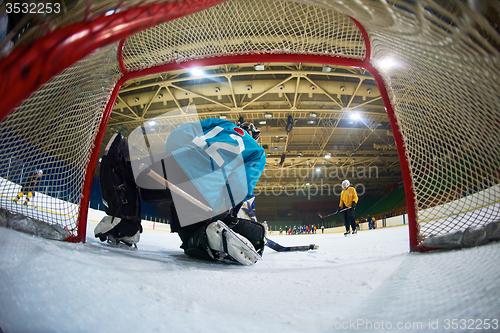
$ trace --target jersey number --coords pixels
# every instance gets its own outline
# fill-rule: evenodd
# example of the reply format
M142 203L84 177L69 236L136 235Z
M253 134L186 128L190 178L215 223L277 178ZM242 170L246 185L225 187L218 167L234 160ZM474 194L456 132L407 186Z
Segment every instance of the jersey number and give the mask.
M234 134L230 134L229 137L236 141L238 145L236 146L223 142L216 142L210 145L205 151L214 161L220 167L224 164L224 160L221 156L218 151L220 149L226 150L235 154L240 154L245 149L244 144L242 138L238 135ZM204 135L195 137L192 141L201 148L204 148L207 144L206 140L214 137L221 132L223 128L216 126L211 130Z

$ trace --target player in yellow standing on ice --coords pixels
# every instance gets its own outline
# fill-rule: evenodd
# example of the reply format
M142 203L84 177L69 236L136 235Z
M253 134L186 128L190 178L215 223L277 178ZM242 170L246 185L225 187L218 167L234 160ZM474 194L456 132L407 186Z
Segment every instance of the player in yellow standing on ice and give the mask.
M353 187L350 187L350 183L347 179L342 182L342 189L340 200L339 207L337 211L338 212L344 209L343 214L345 224L346 232L343 234L346 236L350 234L350 230L352 227L352 233L355 234L357 233L356 228L356 224L354 216L355 208L358 201L358 197L356 191ZM345 209L349 207L351 209Z
M26 206L30 200L34 195L35 189L36 184L37 186L38 180L42 177L43 173L44 172L40 169L41 170L37 170L30 175L27 180L22 186L21 190L20 191L14 200L16 202L22 198L25 194L26 192L26 199L24 203Z

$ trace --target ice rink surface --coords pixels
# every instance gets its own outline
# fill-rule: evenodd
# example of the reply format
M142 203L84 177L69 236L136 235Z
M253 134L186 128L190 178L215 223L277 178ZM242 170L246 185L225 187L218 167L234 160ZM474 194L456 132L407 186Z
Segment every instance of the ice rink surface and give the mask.
M319 244L319 249L305 252L276 252L266 247L263 259L249 267L205 262L189 258L182 253L178 236L164 231L144 230L136 251L108 247L93 237L94 222L89 222L86 244L75 244L44 239L0 227L0 327L3 332L278 332L468 332L500 332L500 242L475 248L433 253L409 253L408 228L404 226L359 232L356 236L345 237L341 234L325 234L286 236L271 234L270 238L283 245Z

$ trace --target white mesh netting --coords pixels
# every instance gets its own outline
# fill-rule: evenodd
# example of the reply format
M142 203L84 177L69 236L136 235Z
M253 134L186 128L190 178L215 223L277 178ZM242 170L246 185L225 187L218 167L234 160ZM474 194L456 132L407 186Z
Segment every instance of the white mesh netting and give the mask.
M403 2L397 2L395 7L387 7L387 17L392 13L393 22L391 26L380 25L377 19L362 22L370 36L373 51L372 61L384 78L390 90L396 117L404 138L416 199L417 221L420 228L419 241L433 235L441 235L473 229L483 229L488 224L500 220L499 206L500 160L500 86L496 83L500 75L499 60L499 33L491 27L498 23L498 3L495 9L485 1L482 8L473 8L459 2L444 2L440 5L426 0L422 5L411 6ZM390 68L383 67L383 60L389 57L394 59L394 66ZM488 20L487 13L493 17L496 11L496 23Z
M119 71L116 58L117 44L100 50L81 61L54 78L31 96L0 124L0 207L13 213L20 214L35 220L58 225L74 236L76 232L83 184L92 146L101 121L103 111L108 101L110 93L117 81ZM24 195L16 204L15 200L23 185L29 185L33 172L40 169L44 172L35 186L22 191ZM36 195L24 206L27 196L30 191Z
M374 1L338 2L325 0L280 1L262 0L241 0L227 2L196 14L172 21L129 37L126 41L123 54L126 70L133 71L168 63L239 54L270 54L274 53L324 55L366 60L364 37L349 16L359 21L367 31L371 47L371 62L384 79L403 140L409 167L415 201L411 204L416 210L420 242L432 235L442 235L470 229L478 229L499 220L500 184L500 88L498 84L500 71L498 3L489 1L464 3L456 1L393 1L389 3ZM5 179L6 170L14 170L12 162L7 163L11 157L22 161L25 155L31 167L43 167L41 161L49 165L62 161L61 171L54 180L62 190L50 189L51 195L76 204L80 189L77 185L68 193L67 183L77 184L85 167L68 156L80 154L78 161L85 161L104 105L117 76L116 67L109 66L95 74L99 77L96 83L88 83L84 86L102 92L102 98L96 104L95 97L83 92L55 109L56 101L45 109L34 103L41 95L46 100L68 99L62 94L81 85L78 80L87 82L89 70L68 87L47 85L2 123L3 133L15 134L15 139L2 142L2 161L0 172ZM66 127L71 123L71 134L44 135L39 126L57 129ZM66 115L56 122L50 120L55 113L72 110L84 119ZM28 149L16 151L12 146L20 140L29 142ZM88 104L99 105L88 115L81 114ZM82 151L70 148L73 141L78 141ZM36 110L36 119L22 117L31 114L28 109ZM392 59L393 67L384 67L384 60ZM1 195L13 197L15 190L11 189ZM40 150L42 155L32 157L31 150ZM14 182L18 183L20 170L15 177ZM64 214L75 216L76 210ZM76 125L85 119L81 126Z
M232 55L262 53L331 55L352 58L365 58L365 46L363 36L352 20L346 15L319 7L298 4L290 2L262 0L250 1L229 1L198 13L163 24L127 38L124 49L124 63L128 71L137 70L157 66L161 64Z

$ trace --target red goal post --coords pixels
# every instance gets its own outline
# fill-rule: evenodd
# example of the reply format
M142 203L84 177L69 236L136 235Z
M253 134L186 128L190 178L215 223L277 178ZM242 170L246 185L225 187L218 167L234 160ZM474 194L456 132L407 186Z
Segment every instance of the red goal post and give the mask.
M499 218L500 183L499 146L499 52L500 38L489 13L498 7L474 8L450 2L446 8L429 0L409 5L406 1L354 3L315 0L296 1L247 0L243 1L199 1L143 2L101 13L52 30L31 42L17 47L0 61L0 95L4 103L0 119L0 175L3 184L0 196L2 209L47 223L61 225L68 233L68 241L84 241L91 184L103 135L119 89L128 79L187 67L242 63L299 62L359 67L368 70L375 78L392 126L403 173L410 229L410 247L412 251L436 248L469 246L495 237ZM48 169L44 183L46 190L42 198L46 203L43 209L23 208L11 202L25 171L36 167ZM390 57L395 58L399 66L385 68L381 61ZM467 243L466 238L475 232L480 240ZM474 24L463 24L465 18Z

